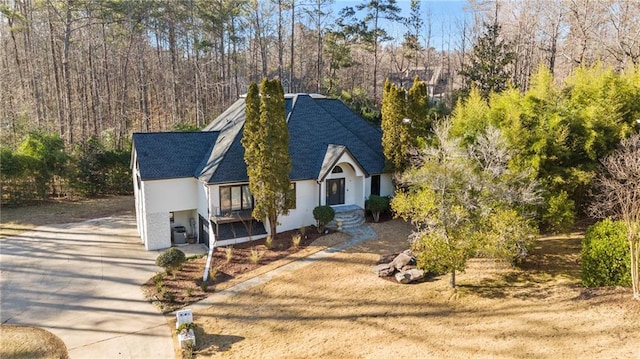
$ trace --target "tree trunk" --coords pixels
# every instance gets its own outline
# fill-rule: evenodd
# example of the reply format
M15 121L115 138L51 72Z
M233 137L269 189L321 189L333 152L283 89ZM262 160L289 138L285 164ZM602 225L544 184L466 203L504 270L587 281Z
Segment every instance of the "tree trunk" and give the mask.
M291 38L290 47L290 62L289 85L289 92L295 93L293 84L294 72L294 43L295 35L294 37L295 31L295 0L291 0L291 29L290 40Z
M105 27L103 23L102 28L103 52L104 80L105 83L107 96L106 100L107 106L107 113L106 118L113 121L114 117L113 109L112 104L112 96L111 83L110 73L109 60L107 56L108 53L107 48L107 39L105 31ZM102 132L104 123L100 120L98 131L100 133Z
M72 22L72 18L71 3L69 3L66 11L65 28L63 47L63 59L62 63L63 71L63 75L65 83L65 101L67 134L66 138L68 144L73 144L74 140L73 135L74 120L72 112L71 83L71 79L69 59L70 38L72 30L71 26Z
M58 65L58 60L56 56L54 37L54 29L53 25L49 19L48 23L50 32L50 36L51 56L53 68L55 82L56 94L57 116L58 126L60 136L64 136L65 126L63 121L62 106L62 98L61 100L62 91L60 83Z
M456 282L455 276L456 278L455 270L452 270L451 273L449 284L450 288L455 288L456 286L455 280Z
M377 80L378 58L378 11L376 8L375 12L374 25L374 37L373 35L374 43L373 42L374 50L374 59L373 70L373 97L375 105L379 104L378 100L377 91Z
M283 33L282 18L282 6L283 8L282 0L278 0L278 57L278 75L280 80L284 79L283 78L283 36L282 31Z
M636 300L640 300L640 269L639 271L640 263L640 242L638 238L634 238L634 234L630 233L629 237L631 260L631 277L633 293L633 298Z

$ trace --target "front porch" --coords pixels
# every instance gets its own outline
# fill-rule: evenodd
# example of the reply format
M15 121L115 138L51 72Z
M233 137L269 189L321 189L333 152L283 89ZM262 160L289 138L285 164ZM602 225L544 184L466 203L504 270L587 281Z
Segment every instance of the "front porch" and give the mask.
M210 220L215 231L216 241L218 245L223 245L237 243L239 239L251 238L254 239L263 238L267 233L263 223L254 219L251 214L252 210L241 210L239 211L230 211L220 215L211 216Z

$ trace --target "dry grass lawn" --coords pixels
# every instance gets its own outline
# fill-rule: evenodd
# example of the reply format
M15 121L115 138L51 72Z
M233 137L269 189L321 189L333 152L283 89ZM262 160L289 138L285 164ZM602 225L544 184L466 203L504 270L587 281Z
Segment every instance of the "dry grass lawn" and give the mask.
M7 359L67 359L69 358L66 346L61 339L46 330L39 328L9 325L0 325L0 358Z
M15 235L42 225L79 222L85 220L115 215L132 214L134 210L134 200L133 196L112 196L102 198L75 200L70 200L65 198L29 206L13 207L2 206L0 214L0 238L11 235Z
M262 358L387 358L391 357L428 358L640 358L640 303L632 300L630 289L615 288L587 290L580 285L579 247L579 237L551 237L538 241L534 254L521 269L511 269L488 262L474 261L466 272L457 276L458 290L448 289L448 276L437 277L423 283L402 285L376 277L371 269L381 255L406 249L406 236L411 229L405 222L395 220L374 225L379 237L293 272L285 274L230 298L221 297L207 310L194 313L198 336L197 357Z

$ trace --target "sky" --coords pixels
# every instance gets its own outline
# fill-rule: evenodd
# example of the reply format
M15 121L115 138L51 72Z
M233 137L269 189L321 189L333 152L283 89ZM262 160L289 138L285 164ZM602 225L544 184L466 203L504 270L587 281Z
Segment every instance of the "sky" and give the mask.
M430 13L431 17L431 38L430 45L438 50L447 50L448 46L452 51L460 42L461 25L465 17L471 25L472 15L464 9L468 6L468 1L464 0L420 0L420 6L425 28L421 37L423 47L426 43L427 25L427 14ZM383 23L384 28L395 38L400 39L407 30L405 26L399 23ZM366 1L366 0L355 1L351 0L336 0L333 7L333 16L337 16L338 12L345 7L350 6L355 8L355 6ZM397 4L402 10L401 16L409 16L410 12L410 0L397 0ZM365 12L359 12L361 16Z

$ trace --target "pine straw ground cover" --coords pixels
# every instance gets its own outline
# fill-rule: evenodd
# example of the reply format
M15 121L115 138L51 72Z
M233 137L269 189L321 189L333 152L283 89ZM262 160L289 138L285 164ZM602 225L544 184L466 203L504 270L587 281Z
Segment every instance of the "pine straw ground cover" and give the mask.
M403 285L376 277L371 269L381 256L407 249L406 237L411 226L399 220L372 225L379 236L291 272L283 274L231 297L212 294L211 306L195 312L197 346L193 353L198 358L312 358L374 358L397 357L430 358L638 358L640 337L640 303L633 301L630 288L603 288L587 289L581 286L579 258L581 235L545 237L537 241L532 254L521 268L512 268L489 261L471 261L467 271L457 276L458 290L448 289L448 275L434 277L417 284Z

